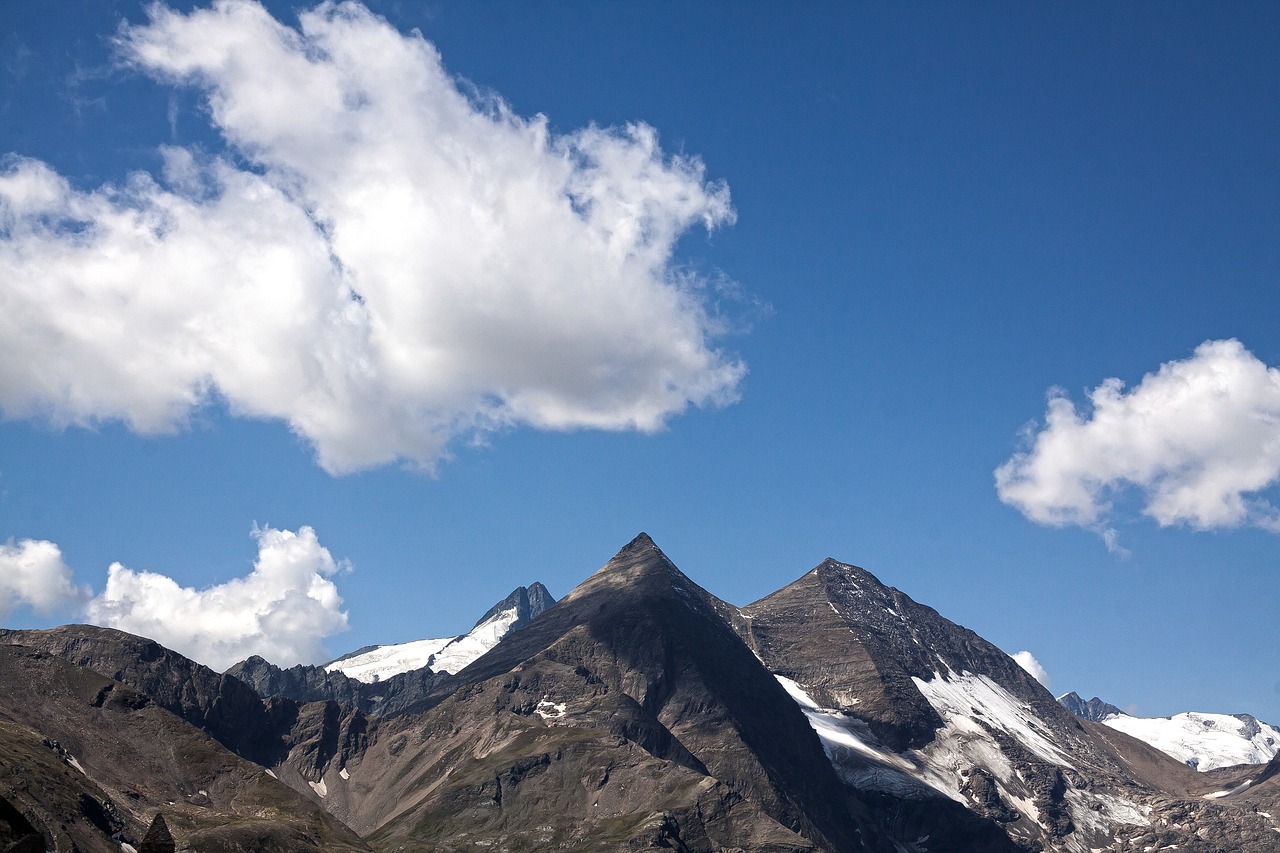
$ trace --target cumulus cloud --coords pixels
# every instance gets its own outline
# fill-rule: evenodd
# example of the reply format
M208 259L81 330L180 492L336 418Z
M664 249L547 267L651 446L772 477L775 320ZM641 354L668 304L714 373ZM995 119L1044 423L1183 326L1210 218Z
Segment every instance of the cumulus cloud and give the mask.
M347 629L347 616L332 577L344 567L319 542L312 528L303 526L296 532L263 528L254 530L259 550L251 574L200 590L182 587L165 575L147 571L134 571L116 562L109 567L105 590L89 602L86 611L89 622L145 636L219 671L255 653L281 666L315 662L323 657L322 639Z
M654 130L643 124L555 133L543 116L517 117L497 96L480 96L448 75L436 50L418 34L404 35L356 3L327 3L302 13L298 30L283 25L253 1L225 0L186 15L153 5L148 24L122 28L116 46L124 62L161 82L198 91L227 152L163 146L163 171L83 190L40 161L11 156L0 171L0 408L8 417L41 417L63 426L117 420L147 435L181 429L197 408L215 401L238 415L282 420L314 447L320 465L337 474L399 460L430 468L454 439L508 426L655 430L688 406L732 403L746 368L713 346L721 327L703 280L674 261L675 243L695 225L711 229L734 220L726 186L708 180L698 158L664 154Z
M0 546L0 619L4 619L17 607L28 606L43 614L78 608L88 598L89 592L73 583L71 570L64 562L59 548L55 543L43 540L22 539L16 543L11 539Z
M1051 683L1050 676L1030 651L1022 650L1011 655L1012 659L1028 673L1032 675L1041 685L1048 689Z
M1108 524L1114 512L1112 497L1128 487L1136 490L1143 500L1143 512L1162 526L1183 525L1202 530L1232 528L1249 525L1280 532L1280 514L1262 493L1280 481L1280 369L1267 366L1235 339L1203 342L1188 359L1167 362L1129 391L1119 379L1108 379L1089 393L1089 409L1082 411L1059 389L1051 393L1044 425L1028 433L1028 446L994 471L999 497L1035 522L1054 526L1077 525L1099 532L1112 550L1120 550L1116 533Z

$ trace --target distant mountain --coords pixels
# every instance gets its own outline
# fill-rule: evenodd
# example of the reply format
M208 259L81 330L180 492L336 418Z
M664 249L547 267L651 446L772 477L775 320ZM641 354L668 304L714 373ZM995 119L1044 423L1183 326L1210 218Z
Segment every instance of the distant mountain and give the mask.
M406 672L424 668L437 672L455 674L493 647L509 632L521 628L555 603L555 599L540 582L536 582L528 587L520 587L487 611L466 634L450 638L421 640L400 644L367 647L333 661L323 668L328 672L338 672L365 683L376 683Z
M1057 701L1078 717L1095 722L1104 722L1108 717L1118 715L1122 713L1120 709L1096 697L1086 701L1073 691L1058 697Z
M108 852L111 831L139 834L160 811L182 851L375 851L554 850L601 853L656 849L706 853L734 850L770 853L1001 853L1183 850L1198 853L1275 853L1280 825L1280 762L1199 772L1115 727L1077 718L998 648L855 566L830 560L754 604L737 609L696 585L643 533L555 605L533 586L498 603L467 634L475 643L445 643L424 666L367 682L321 666L281 670L257 658L222 676L146 639L90 626L0 633L0 850ZM482 652L451 673L444 661L479 645ZM257 696L249 684L307 692L312 694Z
M364 647L323 666L301 665L283 669L256 655L229 668L226 674L248 684L262 697L282 697L302 702L333 701L357 709L369 716L388 716L415 707L452 676L496 644L511 631L518 630L556 602L541 583L536 582L528 587L519 587L488 610L468 633L451 638L422 640L402 644Z
M1075 692L1057 698L1060 703L1079 717L1101 723L1145 742L1192 768L1201 771L1248 764L1266 764L1280 752L1280 730L1247 714L1232 715L1189 712L1163 718L1141 718L1124 713L1118 708L1097 698L1084 702Z
M1266 764L1280 752L1280 730L1247 714L1230 715L1188 712L1165 718L1139 718L1124 714L1109 717L1103 721L1105 725L1142 740L1194 769L1202 771L1245 764Z

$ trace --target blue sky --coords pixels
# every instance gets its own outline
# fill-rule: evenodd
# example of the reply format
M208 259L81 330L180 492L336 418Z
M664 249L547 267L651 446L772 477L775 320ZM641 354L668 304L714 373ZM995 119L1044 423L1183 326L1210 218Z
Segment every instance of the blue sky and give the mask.
M0 412L0 571L5 624L36 627L79 618L186 637L209 661L258 643L299 660L463 630L498 597L537 579L561 596L643 529L700 585L740 606L783 586L829 556L859 565L1011 652L1030 650L1060 693L1073 689L1152 716L1196 709L1280 718L1276 510L1280 447L1280 55L1280 9L1271 4L869 4L377 3L326 18L330 43L287 36L251 7L225 6L223 16L149 18L141 3L62 2L0 5L0 152L7 153L0 226ZM191 631L228 631L217 608L266 603L256 623L214 649ZM287 76L326 72L366 89L332 104ZM433 44L445 72L413 100L396 101L428 60ZM299 5L267 4L281 25L297 28ZM255 111L281 85L288 98ZM1089 397L1113 377L1125 388Z

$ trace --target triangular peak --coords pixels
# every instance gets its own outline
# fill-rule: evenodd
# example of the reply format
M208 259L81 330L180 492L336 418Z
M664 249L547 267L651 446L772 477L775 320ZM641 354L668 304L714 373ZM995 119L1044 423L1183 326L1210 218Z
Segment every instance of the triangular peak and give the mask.
M587 596L607 591L616 594L626 591L630 594L669 596L675 590L709 602L717 599L690 579L664 554L647 534L641 532L599 569L565 596L562 602L579 600Z

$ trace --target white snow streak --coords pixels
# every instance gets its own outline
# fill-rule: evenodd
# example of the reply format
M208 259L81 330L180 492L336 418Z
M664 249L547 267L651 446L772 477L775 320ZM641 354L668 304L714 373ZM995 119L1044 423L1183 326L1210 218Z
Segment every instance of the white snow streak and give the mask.
M947 676L936 674L933 680L927 682L917 678L912 679L921 693L948 724L961 724L986 734L972 719L979 717L1018 740L1029 750L1045 761L1062 766L1071 766L1067 756L1041 732L1043 726L1030 708L988 677L965 672L959 676L949 672Z

